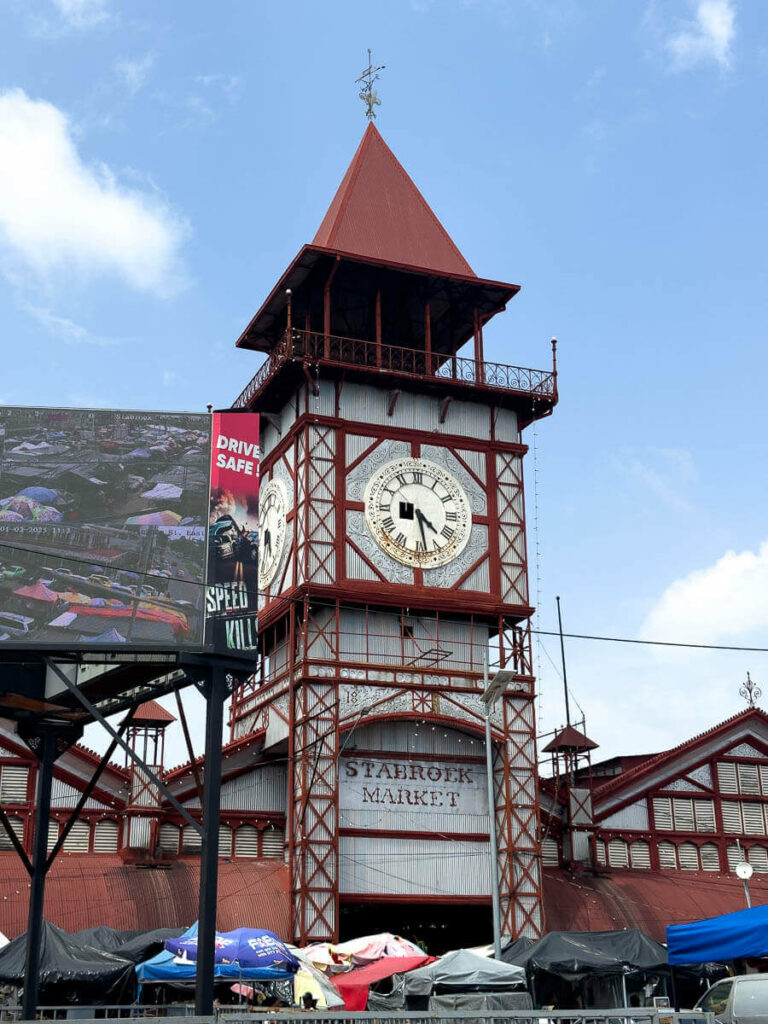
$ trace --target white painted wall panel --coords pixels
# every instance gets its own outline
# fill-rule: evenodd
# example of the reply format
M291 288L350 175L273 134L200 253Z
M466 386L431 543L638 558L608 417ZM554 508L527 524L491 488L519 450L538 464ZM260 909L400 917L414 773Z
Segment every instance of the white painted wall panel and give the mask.
M648 809L646 801L639 801L599 821L600 828L610 829L623 829L645 831L649 829Z
M490 891L488 847L484 842L448 842L439 840L381 839L373 837L341 837L339 844L339 887L341 893L454 896L487 896Z

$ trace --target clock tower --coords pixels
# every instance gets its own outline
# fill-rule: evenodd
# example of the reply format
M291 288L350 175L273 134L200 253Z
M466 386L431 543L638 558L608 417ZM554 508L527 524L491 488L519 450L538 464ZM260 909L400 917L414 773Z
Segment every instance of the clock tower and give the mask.
M233 737L261 734L264 755L286 765L286 820L296 941L335 939L361 906L370 925L383 903L391 921L457 912L490 922L489 821L497 833L503 933L538 936L542 926L535 732L522 468L525 426L551 413L557 400L556 370L536 371L484 360L483 326L515 296L519 286L477 277L371 122L313 241L301 249L239 339L238 346L266 353L266 359L234 405L261 412L260 673L239 690L233 702ZM482 695L487 664L510 671L511 682L492 713L494 807L488 808Z

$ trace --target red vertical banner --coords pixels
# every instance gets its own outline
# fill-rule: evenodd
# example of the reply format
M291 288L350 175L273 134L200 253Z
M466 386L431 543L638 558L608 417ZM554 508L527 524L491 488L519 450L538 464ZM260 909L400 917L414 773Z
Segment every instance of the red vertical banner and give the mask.
M258 569L259 416L255 413L222 411L213 413L211 457L211 491L210 495L208 585L206 604L208 619L208 642L219 651L251 651L255 657L257 646Z

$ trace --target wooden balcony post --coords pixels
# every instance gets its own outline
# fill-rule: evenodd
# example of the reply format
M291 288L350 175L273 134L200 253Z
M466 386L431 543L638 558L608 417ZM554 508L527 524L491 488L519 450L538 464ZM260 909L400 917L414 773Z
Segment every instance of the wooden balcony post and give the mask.
M324 356L327 360L330 355L331 312L331 286L341 258L337 256L324 288Z
M425 304L425 333L426 373L432 376L432 356L431 333L431 309L429 299Z
M376 364L377 368L381 368L382 362L382 335L381 312L381 289L379 288L376 293L375 308L375 329L376 351Z

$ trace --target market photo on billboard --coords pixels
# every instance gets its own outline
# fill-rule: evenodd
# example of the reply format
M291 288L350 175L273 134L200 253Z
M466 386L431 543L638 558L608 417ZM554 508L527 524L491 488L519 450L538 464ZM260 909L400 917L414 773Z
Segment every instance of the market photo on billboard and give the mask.
M211 418L206 414L0 407L0 645L68 648L133 646L172 649L203 645L209 496Z

